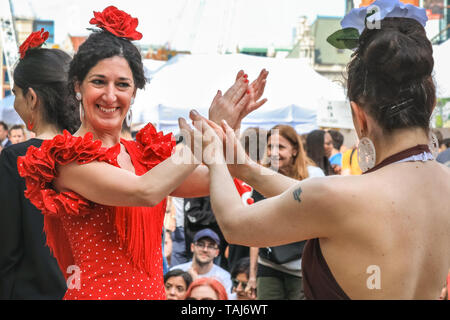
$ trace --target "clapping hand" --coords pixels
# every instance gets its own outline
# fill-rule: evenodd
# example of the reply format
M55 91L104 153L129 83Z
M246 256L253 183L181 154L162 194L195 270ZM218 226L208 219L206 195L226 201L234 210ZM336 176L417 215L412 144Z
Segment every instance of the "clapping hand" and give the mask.
M237 73L236 81L223 96L221 91L218 92L213 101L209 110L209 119L219 125L223 119L228 123L230 127L237 131L240 128L241 122L248 114L259 108L267 102L267 99L260 100L264 92L268 73L264 68L257 79L249 85L248 77L242 70Z
M203 137L208 140L203 142L203 147L206 148L211 142L209 141L210 137L214 137L217 151L218 153L220 146L222 149L222 154L225 155L226 161L230 170L236 169L236 165L246 163L249 159L237 138L234 131L225 120L222 120L220 126L214 122L203 117L197 112L194 110L190 112L190 117L196 128L203 131Z

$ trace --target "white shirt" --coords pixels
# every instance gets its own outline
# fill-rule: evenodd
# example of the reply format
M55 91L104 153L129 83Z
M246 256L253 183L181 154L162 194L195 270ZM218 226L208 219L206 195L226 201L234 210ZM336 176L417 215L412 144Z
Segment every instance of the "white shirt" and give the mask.
M229 272L222 268L214 264L213 265L213 266L209 272L205 274L199 274L198 277L205 277L214 278L220 282L224 286L229 296L231 293L232 287L231 276ZM169 270L180 269L186 272L190 269L192 265L192 261L186 263L175 266L174 266Z

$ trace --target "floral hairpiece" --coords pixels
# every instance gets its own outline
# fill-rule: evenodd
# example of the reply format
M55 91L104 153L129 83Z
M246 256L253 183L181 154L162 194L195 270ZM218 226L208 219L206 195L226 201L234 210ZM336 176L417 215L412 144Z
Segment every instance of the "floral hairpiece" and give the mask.
M43 27L40 31L32 32L19 48L20 58L20 59L24 59L26 55L28 50L32 48L38 48L42 46L48 38L49 36L49 32L44 30L44 28Z
M137 18L133 18L132 16L125 12L120 10L113 6L109 6L103 10L103 12L94 12L94 18L90 19L90 24L94 25L117 36L118 37L125 38L129 40L142 40L143 35L135 30L139 23Z
M341 22L342 29L332 34L327 40L330 44L339 49L350 49L352 50L358 47L359 43L359 38L365 28L371 28L373 29L380 28L380 21L387 17L410 18L416 20L425 27L428 17L424 8L420 8L410 4L405 4L397 0L377 0L369 6L352 9L344 18Z

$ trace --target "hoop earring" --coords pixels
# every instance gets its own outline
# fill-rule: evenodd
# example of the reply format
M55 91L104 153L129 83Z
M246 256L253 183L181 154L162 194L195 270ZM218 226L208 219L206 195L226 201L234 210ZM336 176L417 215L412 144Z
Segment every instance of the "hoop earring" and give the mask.
M357 153L358 157L358 163L362 171L365 172L371 169L375 166L376 160L376 152L375 147L373 143L369 138L365 137L360 140L360 141L358 145Z
M439 153L439 142L436 136L430 128L429 135L429 141L428 146L435 160Z
M132 122L132 109L130 108L126 116L126 124L128 128L131 128Z

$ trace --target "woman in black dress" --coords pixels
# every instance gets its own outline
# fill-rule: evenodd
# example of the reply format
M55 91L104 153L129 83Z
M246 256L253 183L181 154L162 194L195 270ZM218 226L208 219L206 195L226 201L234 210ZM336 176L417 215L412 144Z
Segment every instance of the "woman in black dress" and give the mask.
M4 149L0 156L0 205L0 299L26 300L31 299L61 299L66 291L66 281L50 251L46 244L45 234L43 232L43 215L24 197L25 183L18 173L17 158L26 154L30 146L40 147L44 139L50 139L66 130L73 132L77 130L80 123L76 101L68 101L67 71L72 57L60 50L40 48L48 35L42 30L31 35L21 47L21 58L14 72L14 83L13 92L15 96L14 108L26 124L28 129L36 134L36 138Z

